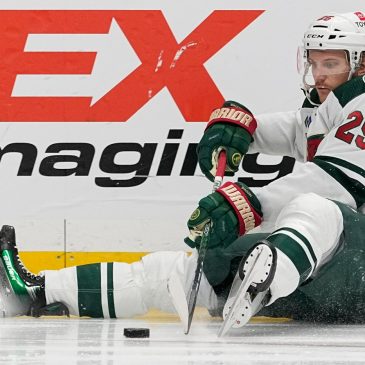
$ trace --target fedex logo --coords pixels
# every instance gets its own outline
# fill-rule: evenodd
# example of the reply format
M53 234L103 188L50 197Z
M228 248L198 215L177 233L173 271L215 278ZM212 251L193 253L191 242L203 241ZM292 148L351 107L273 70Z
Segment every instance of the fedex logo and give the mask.
M106 11L80 10L63 10L47 11L13 10L15 11L0 11L0 121L126 121L164 88L166 88L186 121L205 121L214 107L223 103L224 98L204 66L206 62L264 12L260 10L215 10L181 42L177 42L162 12L158 10Z

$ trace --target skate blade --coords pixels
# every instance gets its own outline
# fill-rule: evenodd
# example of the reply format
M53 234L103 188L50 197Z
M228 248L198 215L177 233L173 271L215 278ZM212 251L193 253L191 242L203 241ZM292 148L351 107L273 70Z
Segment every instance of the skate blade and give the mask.
M239 313L235 315L235 321L232 323L231 328L240 328L249 322L250 319L258 312L263 308L262 302L263 302L265 297L268 292L268 290L267 290L257 294L252 301L250 299L242 303L243 304L238 306L243 309L239 312Z
M234 281L225 306L225 310L228 306L228 311L224 311L224 321L218 333L218 337L222 337L228 332L230 328L238 328L244 326L262 307L261 303L268 291L268 289L256 294L254 298L251 301L251 296L248 290L250 286L255 286L255 283L259 283L262 276L261 271L255 272L254 270L256 263L264 268L263 272L267 271L266 265L267 265L269 259L270 265L272 261L270 257L271 251L267 251L264 245L261 250L257 245L258 250L252 251L253 260L251 259L250 267L246 268L244 280L243 278L242 282L238 271L235 277ZM237 311L239 307L241 310Z
M251 271L245 278L242 282L237 291L236 290L234 295L229 294L229 298L226 303L225 307L228 306L229 310L227 314L224 319L224 321L218 333L218 337L224 336L233 325L236 321L234 315L237 308L239 304L248 305L248 300L241 297L238 293L243 293L249 295L247 291L252 281L253 274L251 268ZM246 302L241 304L242 299ZM232 300L229 302L230 298Z

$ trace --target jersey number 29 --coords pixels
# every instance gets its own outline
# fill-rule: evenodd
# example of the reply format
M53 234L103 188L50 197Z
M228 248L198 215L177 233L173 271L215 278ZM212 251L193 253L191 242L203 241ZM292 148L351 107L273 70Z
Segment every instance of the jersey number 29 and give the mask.
M363 114L359 111L355 111L350 113L347 119L348 122L340 126L336 132L335 137L351 145L355 138L355 145L359 148L365 150L365 126ZM357 136L350 131L354 129L362 125L361 127L362 135L358 134Z

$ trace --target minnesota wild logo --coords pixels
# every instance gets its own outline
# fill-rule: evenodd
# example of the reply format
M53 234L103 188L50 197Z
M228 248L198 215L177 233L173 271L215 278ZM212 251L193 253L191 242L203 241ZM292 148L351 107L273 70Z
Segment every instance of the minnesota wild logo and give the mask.
M238 166L242 158L242 155L239 153L234 153L231 158L232 162L234 166Z
M194 220L198 218L200 215L200 209L198 208L196 209L195 209L190 218L190 220Z

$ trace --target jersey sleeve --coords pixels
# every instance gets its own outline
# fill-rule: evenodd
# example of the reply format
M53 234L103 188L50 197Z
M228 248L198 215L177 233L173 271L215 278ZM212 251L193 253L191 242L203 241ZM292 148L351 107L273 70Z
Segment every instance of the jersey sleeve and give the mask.
M348 100L348 94L345 99L333 92L329 98L328 102L317 116L326 122L330 130L324 139L320 144L314 157L313 162L332 178L341 189L348 192L352 197L355 203L355 207L359 209L363 208L365 204L365 94L363 93L354 97L353 99Z
M263 227L267 226L271 228L280 212L288 203L301 194L314 193L328 199L337 200L349 205L355 209L356 203L350 192L342 187L334 178L318 165L312 162L297 163L293 172L271 183L255 192L261 204L264 222Z
M257 152L272 155L279 155L292 157L300 161L303 161L305 157L305 143L300 111L293 111L289 112L284 112L263 114L256 116L257 124L257 128L253 136L254 140L251 144L248 152L253 154Z
M323 104L318 108L316 122L325 126L328 132L320 144L312 162L308 162L296 164L294 171L290 174L279 179L260 189L257 194L262 206L264 220L273 221L285 205L301 193L315 193L323 197L341 202L358 209L363 210L365 205L365 93L359 92L354 95L351 89L341 93L331 93Z

